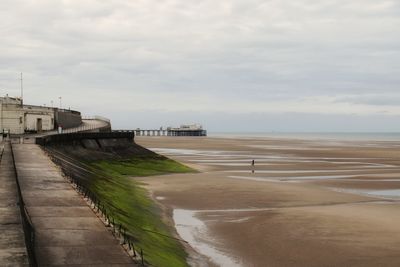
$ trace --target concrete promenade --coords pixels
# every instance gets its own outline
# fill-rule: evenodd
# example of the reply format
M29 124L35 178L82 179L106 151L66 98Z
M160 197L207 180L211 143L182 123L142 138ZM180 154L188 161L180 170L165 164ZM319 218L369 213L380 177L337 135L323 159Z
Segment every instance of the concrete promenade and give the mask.
M3 156L2 156L0 164L0 266L29 266L27 252L24 239L24 235L18 203L18 196L10 145L9 143L0 144L0 152L4 148Z
M131 259L100 220L88 206L82 198L62 176L57 168L40 147L34 144L13 144L16 166L26 206L35 228L36 236L36 253L39 266L111 266L115 267L124 266L136 266Z

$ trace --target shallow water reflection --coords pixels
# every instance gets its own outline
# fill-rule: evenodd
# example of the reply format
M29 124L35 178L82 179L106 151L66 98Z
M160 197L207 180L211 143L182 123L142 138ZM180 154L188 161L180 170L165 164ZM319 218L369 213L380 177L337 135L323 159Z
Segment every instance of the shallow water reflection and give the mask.
M376 197L384 199L399 200L400 200L400 189L394 189L374 190L354 189L353 189L331 188L334 190L334 191L360 195Z
M174 209L173 214L173 219L175 223L175 226L180 237L186 241L196 250L200 253L208 257L215 263L220 266L227 267L237 267L241 266L237 261L218 250L209 243L210 240L203 240L207 236L205 232L207 231L205 223L197 218L196 217L196 211L187 210L179 209Z

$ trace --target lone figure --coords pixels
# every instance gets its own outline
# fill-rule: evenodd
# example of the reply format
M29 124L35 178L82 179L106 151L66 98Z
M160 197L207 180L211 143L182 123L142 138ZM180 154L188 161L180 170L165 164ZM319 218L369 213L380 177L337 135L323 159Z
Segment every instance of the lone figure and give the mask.
M253 159L251 164L254 168L255 164L255 160Z

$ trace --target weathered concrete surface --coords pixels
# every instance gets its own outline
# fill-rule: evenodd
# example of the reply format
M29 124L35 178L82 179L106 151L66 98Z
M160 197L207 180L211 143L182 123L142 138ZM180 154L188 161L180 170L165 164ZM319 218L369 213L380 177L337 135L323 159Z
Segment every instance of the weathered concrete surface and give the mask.
M38 145L31 144L13 145L16 165L25 202L32 219L36 232L36 253L39 266L135 266L132 260L125 252L118 242L96 216L79 195L62 176L56 167Z
M0 166L0 266L29 266L28 258L24 238L24 234L18 205L17 186L16 186L14 169L13 168L11 152L9 143L6 143L0 146L0 152L4 146L4 151Z

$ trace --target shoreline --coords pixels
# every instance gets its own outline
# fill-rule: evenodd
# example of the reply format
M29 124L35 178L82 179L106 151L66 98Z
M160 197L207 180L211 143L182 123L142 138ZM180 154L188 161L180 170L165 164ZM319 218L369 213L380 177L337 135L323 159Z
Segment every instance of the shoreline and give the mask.
M218 266L235 267L241 266L236 260L227 255L220 251L214 246L210 240L206 224L201 220L197 218L197 213L202 211L187 210L181 209L173 209L173 218L177 232L182 239L186 240L191 247L193 249L198 253L207 257L209 261ZM207 240L203 237L208 236Z
M188 254L188 264L191 266L198 267L215 266L210 262L208 257L197 252L186 239L182 237L179 232L176 223L174 216L174 210L176 209L163 205L160 201L165 199L161 197L156 197L152 191L144 186L148 192L151 198L155 204L159 207L162 212L161 219L171 228L172 234L182 245ZM168 176L173 174L167 174L163 176ZM137 177L132 178L137 180Z
M345 265L351 262L355 266L375 266L383 261L387 266L397 266L400 262L400 249L385 249L395 247L400 233L395 223L400 217L398 199L386 199L378 194L400 194L400 180L395 178L400 169L396 148L400 143L386 142L382 147L380 142L356 142L358 146L349 146L345 143L326 144L319 141L309 141L258 139L180 138L145 137L136 139L138 143L180 162L198 169L199 173L138 178L152 194L159 204L169 209L169 219L176 224L176 232L184 239L190 239L194 251L205 254L215 253L201 247L207 244L242 266L291 266L295 262L297 266ZM193 219L176 220L176 211L190 214ZM192 221L192 236L182 236L179 227L186 226L186 235ZM254 175L249 164L253 157L264 158L256 163ZM254 180L229 178L236 174L258 179ZM217 266L224 266L215 255L204 255L215 260ZM366 190L375 194L360 194L358 190ZM199 234L196 225L207 229ZM198 240L206 240L199 245ZM211 266L209 262L202 266Z

